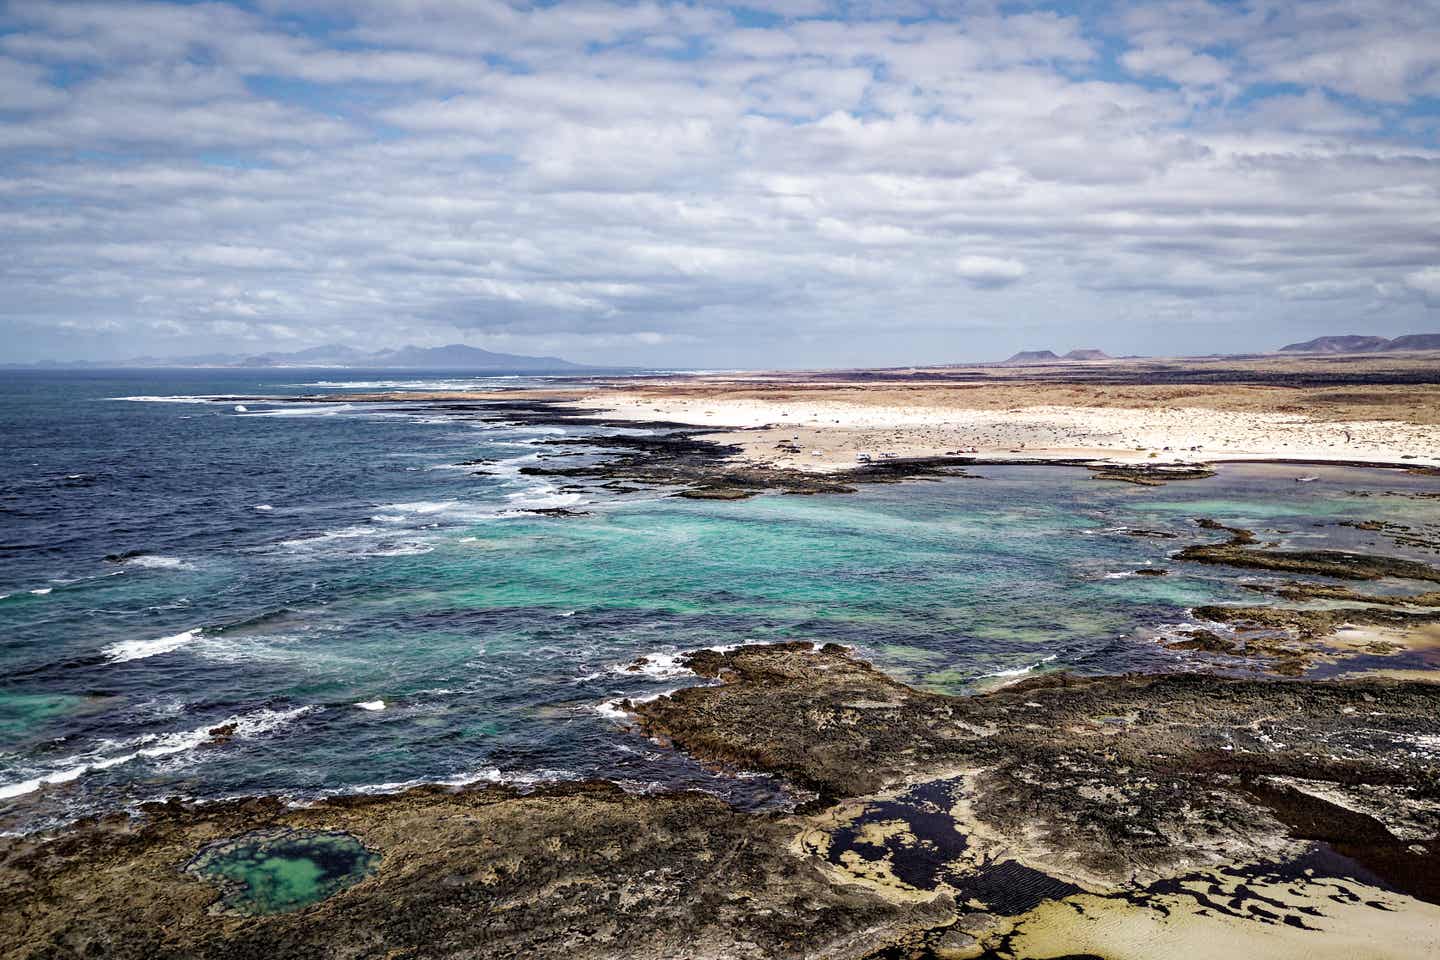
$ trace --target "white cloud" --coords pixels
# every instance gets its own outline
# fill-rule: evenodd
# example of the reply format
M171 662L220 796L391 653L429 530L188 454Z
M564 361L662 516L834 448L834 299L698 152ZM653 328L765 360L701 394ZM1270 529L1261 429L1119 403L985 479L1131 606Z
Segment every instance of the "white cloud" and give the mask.
M1440 220L1440 152L1405 108L1436 85L1435 0L1411 8L1373 0L1217 5L1189 0L1129 7L1124 14L1003 13L993 4L904 11L901 4L847 5L848 23L808 0L785 7L771 26L741 25L727 8L663 2L532 5L464 0L316 0L267 4L255 13L230 4L18 3L7 9L0 61L0 222L8 252L0 267L0 335L38 351L60 349L86 328L130 353L216 338L249 344L282 337L362 343L458 340L600 361L742 363L902 362L949 348L963 323L966 356L1003 355L1042 336L1127 351L1265 347L1381 310L1390 329L1422 328L1437 297L1433 225ZM1094 39L1116 28L1128 46L1111 62ZM292 16L317 12L329 32L306 32Z
M1422 294L1427 300L1436 303L1440 303L1440 266L1432 266L1406 275L1405 280L1406 285Z
M1196 52L1178 45L1145 46L1126 52L1121 59L1125 67L1136 74L1164 77L1183 85L1212 86L1220 83L1229 77L1230 71L1226 65L1212 56Z
M955 263L955 271L957 275L977 286L986 288L1006 286L1020 280L1027 272L1024 264L1016 260L978 255L960 257Z

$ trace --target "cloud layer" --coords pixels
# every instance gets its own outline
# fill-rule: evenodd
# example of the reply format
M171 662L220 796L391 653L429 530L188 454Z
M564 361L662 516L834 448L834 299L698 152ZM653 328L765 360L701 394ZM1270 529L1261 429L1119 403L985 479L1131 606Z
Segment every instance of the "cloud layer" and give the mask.
M1322 332L1403 333L1440 327L1440 2L1379 0L1052 5L794 0L753 8L651 2L521 5L489 0L326 0L188 4L14 1L0 14L0 333L19 359L303 347L329 341L373 346L454 341L603 362L705 366L935 362L996 357L1018 348L1099 346L1116 353L1263 349Z

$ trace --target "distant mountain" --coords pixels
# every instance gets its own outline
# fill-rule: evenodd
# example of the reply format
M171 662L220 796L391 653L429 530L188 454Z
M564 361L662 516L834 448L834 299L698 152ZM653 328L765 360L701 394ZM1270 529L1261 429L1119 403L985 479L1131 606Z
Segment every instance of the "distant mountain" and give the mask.
M1090 348L1091 349L1074 349L1065 354L1062 359L1069 360L1101 360L1112 359L1102 350Z
M583 367L557 357L535 357L492 352L460 344L453 344L441 347L423 348L409 346L376 356L382 365L388 367L468 370L491 369L532 369L555 370Z
M291 352L272 352L252 355L210 354L175 357L138 357L117 363L80 362L37 364L41 366L231 367L240 368L271 367L345 367L367 369L407 369L465 371L551 372L594 369L556 357L540 357L493 352L461 344L427 348L408 346L397 349L369 352L342 345L327 345Z
M1440 350L1440 334L1414 334L1399 337L1392 340L1383 348L1385 352L1407 350Z
M247 357L240 360L238 364L246 366L296 365L310 363L325 365L348 364L361 364L371 355L356 348L339 345L327 345L288 353L270 353Z
M1413 334L1399 337L1392 340L1377 336L1358 335L1329 336L1284 346L1278 352L1282 353L1341 354L1440 350L1440 334Z
M1053 361L1057 361L1061 358L1051 350L1040 350L1036 351L1020 351L1003 362L1009 364L1018 364L1041 363Z
M1356 335L1344 335L1340 336L1325 336L1299 343L1290 344L1280 348L1279 353L1347 353L1372 352L1387 347L1390 341L1384 337Z

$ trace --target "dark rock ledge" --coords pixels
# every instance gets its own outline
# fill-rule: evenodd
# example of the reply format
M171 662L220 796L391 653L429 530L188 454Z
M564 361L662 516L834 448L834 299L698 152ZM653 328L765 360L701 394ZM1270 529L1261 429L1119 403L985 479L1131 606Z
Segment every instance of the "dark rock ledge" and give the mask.
M274 799L149 806L137 820L118 815L52 834L0 840L0 954L8 958L430 958L713 958L1020 957L1039 926L1027 918L1061 900L1080 918L1099 904L1250 925L1268 935L1307 936L1345 911L1379 911L1395 925L1440 899L1440 754L1425 745L1440 742L1440 684L1378 680L1312 683L1180 675L1082 679L1056 674L967 699L908 688L835 646L779 644L692 654L695 672L725 681L633 706L645 731L707 761L775 772L819 796L796 814L744 814L700 793L635 796L607 784L554 785L524 794L509 788L428 789L289 807ZM199 852L244 835L303 837L308 831L362 843L373 872L310 906L284 913L244 917L216 909L225 891L187 871ZM1092 952L1068 947L1036 954L1048 958ZM1195 891L1237 888L1219 901ZM1285 885L1285 896L1265 894L1269 880Z

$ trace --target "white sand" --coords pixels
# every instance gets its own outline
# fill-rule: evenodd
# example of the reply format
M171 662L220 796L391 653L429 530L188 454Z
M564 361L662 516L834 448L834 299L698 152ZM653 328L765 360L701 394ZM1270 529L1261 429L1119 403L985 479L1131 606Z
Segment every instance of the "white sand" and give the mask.
M893 453L899 457L942 455L972 445L985 457L1090 458L1135 462L1157 459L1165 462L1246 459L1356 460L1401 465L1440 465L1440 427L1392 421L1321 421L1291 414L1231 412L1199 408L1128 408L1040 405L1001 410L927 406L889 406L830 401L649 397L609 391L588 396L582 405L603 407L609 416L642 422L666 420L717 428L713 438L744 446L743 459L819 472L853 467L858 453ZM775 449L778 442L796 442L803 448L798 455Z

